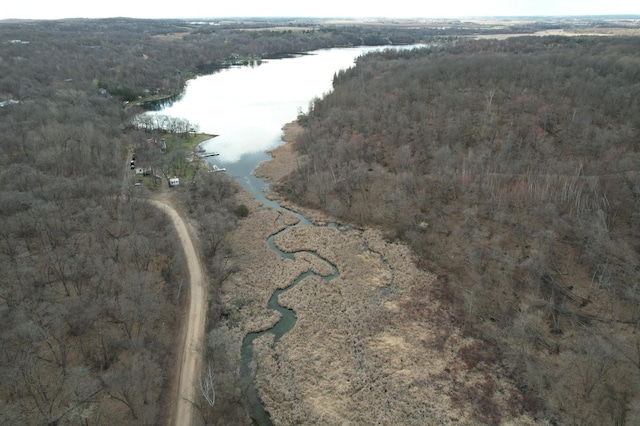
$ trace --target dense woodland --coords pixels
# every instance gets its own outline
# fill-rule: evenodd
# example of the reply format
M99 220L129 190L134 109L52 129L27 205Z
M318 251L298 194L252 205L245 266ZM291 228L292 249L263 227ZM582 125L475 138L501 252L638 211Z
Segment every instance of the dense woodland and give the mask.
M113 424L118 422L152 424L161 422L167 413L164 405L174 397L169 392L180 307L187 289L183 261L170 219L145 201L149 191L131 185L126 151L144 135L123 131L126 117L119 99L101 95L93 81L103 75L91 54L99 50L82 46L82 42L51 23L38 32L34 23L25 30L18 27L4 27L0 47L1 100L13 100L0 109L1 145L0 172L1 246L0 311L2 351L0 357L0 422L4 424Z
M420 266L439 274L439 287L428 296L450 304L449 315L442 324L455 324L483 342L460 354L471 369L504 368L521 389L520 407L545 423L583 425L640 423L640 173L640 38L593 38L523 37L499 41L469 41L412 51L372 53L358 59L357 66L334 76L334 91L316 102L299 119L306 129L295 146L307 158L278 190L295 202L322 209L349 223L378 226L386 230L390 239L407 240L419 255ZM461 393L455 396L476 404L480 418L499 421L499 413L491 413L493 392L489 387L482 395Z
M298 202L321 208L346 221L384 227L390 239L407 240L420 255L420 265L440 273L440 287L430 296L451 303L450 321L485 343L462 355L470 368L489 368L499 362L520 386L522 409L557 424L632 424L640 422L638 405L640 362L638 264L638 153L640 58L637 38L521 38L504 41L455 42L454 35L483 32L474 26L359 26L275 21L201 25L187 22L111 19L0 23L0 333L0 422L4 424L159 424L166 418L173 396L170 392L180 314L187 290L184 260L169 219L147 201L158 189L132 185L129 152L161 132L134 127L131 120L143 110L130 101L179 93L188 79L238 61L255 60L332 46L439 41L438 47L413 52L372 54L360 59L356 68L335 75L335 91L299 119L307 129L297 148L310 159L280 190ZM232 272L224 235L246 211L235 202L235 185L221 174L199 174L192 179L203 184L180 188L176 200L197 226L207 267L212 271L210 329L224 315L218 302L218 283ZM206 348L217 377L215 407L195 400L204 424L239 424L247 420L223 340L211 338ZM500 29L506 34L531 30L534 23Z
M133 100L180 93L189 78L239 60L254 59L346 44L370 43L420 40L424 34L415 31L353 28L320 30L256 30L257 23L206 26L177 21L112 19L0 23L0 271L0 424L159 424L166 420L173 403L172 385L179 329L188 281L183 256L169 218L145 200L159 191L153 184L134 187L129 163L131 151L143 147L148 138L162 136L162 129L142 128L131 123L142 110ZM223 236L247 210L235 204L236 186L224 174L207 174L200 171L189 180L195 184L177 190L176 202L196 224L205 261L212 274L210 328L222 314L218 301L219 282L232 272ZM216 407L194 400L205 423L241 424L247 421L231 364L227 363L224 345L216 341L208 351L216 356ZM184 158L185 152L176 151L155 157L160 169L170 168L165 162ZM266 29L283 23L261 23Z

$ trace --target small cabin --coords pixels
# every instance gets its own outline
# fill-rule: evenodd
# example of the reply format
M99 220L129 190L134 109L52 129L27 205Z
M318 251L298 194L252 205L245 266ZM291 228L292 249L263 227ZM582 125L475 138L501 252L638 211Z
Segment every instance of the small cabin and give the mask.
M169 179L169 186L171 187L178 186L179 184L179 178L174 178L176 177Z

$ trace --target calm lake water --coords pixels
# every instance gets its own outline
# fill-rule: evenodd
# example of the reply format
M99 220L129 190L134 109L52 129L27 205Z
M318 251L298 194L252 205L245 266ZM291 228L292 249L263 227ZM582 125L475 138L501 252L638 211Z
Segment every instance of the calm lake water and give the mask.
M351 67L358 56L373 50L380 50L387 47L358 47L323 49L293 58L266 60L259 66L242 66L229 68L213 74L199 77L189 82L183 96L171 106L155 113L182 118L198 125L200 132L219 135L202 145L205 149L219 153L218 157L211 157L207 160L225 169L259 199L266 202L261 194L264 183L250 174L260 162L269 159L267 152L281 144L282 126L296 119L299 113L308 111L309 103L316 97L321 97L331 89L334 74L340 70ZM408 48L417 46L404 46L398 48Z

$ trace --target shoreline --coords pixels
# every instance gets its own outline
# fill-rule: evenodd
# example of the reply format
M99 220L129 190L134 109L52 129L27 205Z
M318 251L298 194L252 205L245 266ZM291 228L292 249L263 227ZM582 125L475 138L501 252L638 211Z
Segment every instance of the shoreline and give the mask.
M282 127L283 133L282 138L283 144L267 152L272 157L260 163L253 172L255 176L270 182L278 182L295 170L299 161L304 161L303 157L298 156L295 150L295 146L296 138L305 130L296 120L286 124Z
M298 154L295 148L297 138L305 129L295 120L286 124L282 128L283 132L282 137L283 144L267 152L271 158L260 163L253 172L255 176L270 184L278 183L295 171L301 165L305 164L308 160L307 156ZM278 201L281 206L290 210L300 213L314 224L323 224L336 221L322 211L307 208L293 203L281 198L277 192L271 192L267 195L269 199Z
M414 424L474 424L473 404L453 401L460 392L461 383L471 388L481 385L487 376L467 369L459 354L474 341L446 322L449 314L432 295L437 280L435 275L418 269L413 254L406 244L387 241L380 230L321 226L334 220L325 214L278 200L282 206L301 213L319 226L292 227L278 234L274 242L280 250L294 254L292 259L281 258L267 246L267 237L283 229L294 218L285 211L266 208L245 191L241 191L240 200L246 200L251 212L230 235L230 242L242 255L239 272L222 285L223 302L237 326L231 329L238 354L243 340L248 333L269 328L279 320L279 313L267 308L268 301L275 290L288 287L299 275L313 267L303 252L314 252L338 267L339 276L329 282L310 276L279 296L279 304L294 311L297 318L295 326L276 343L269 332L253 341L253 382L264 407L274 424L374 424L381 419L413 419ZM283 144L269 152L273 158L260 164L253 173L274 184L285 177L306 159L295 152L295 139L303 129L299 123L293 122L283 126ZM509 413L508 395L515 393L513 384L503 378L505 372L495 371L491 380L505 397L499 404L500 412ZM524 425L536 424L528 415L516 414L502 419Z

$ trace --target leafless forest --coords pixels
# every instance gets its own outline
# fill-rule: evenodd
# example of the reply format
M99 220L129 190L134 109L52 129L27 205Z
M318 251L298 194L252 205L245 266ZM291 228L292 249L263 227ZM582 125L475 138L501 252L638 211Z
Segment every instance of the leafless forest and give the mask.
M449 318L482 343L461 353L471 370L503 366L522 392L521 408L544 420L557 424L634 424L639 421L640 325L639 249L640 155L640 40L636 38L592 38L524 37L498 41L470 41L424 50L371 54L358 60L356 67L335 76L333 93L316 101L300 121L306 128L295 146L307 158L279 189L293 201L324 210L346 221L385 229L389 238L407 241L420 255L422 267L441 275L439 290L430 296L450 302ZM455 398L480 401L478 394L462 390ZM493 389L480 391L491 400Z
M325 210L346 222L384 227L390 240L407 240L421 257L420 266L440 274L438 291L430 296L450 305L447 318L484 343L460 355L471 370L503 366L522 391L521 409L556 424L632 424L640 422L638 383L640 368L638 249L640 49L637 38L516 38L505 41L461 41L456 36L496 32L515 34L561 25L535 22L489 29L476 25L325 25L315 22L240 22L201 26L179 21L111 19L0 23L0 409L1 424L163 424L173 399L173 373L186 285L184 261L168 218L145 200L161 193L160 187L131 185L130 150L161 134L160 129L135 129L131 124L140 100L178 94L190 77L238 62L344 45L437 42L430 51L374 54L360 59L357 68L335 75L335 91L299 119L306 129L296 147L309 158L279 189L294 201ZM176 190L174 202L194 223L201 240L200 250L211 272L209 329L227 315L219 301L219 283L234 272L225 235L246 212L236 200L236 186L222 174L196 174L193 185ZM217 360L210 372L218 378L215 404L194 400L204 424L244 424L247 418L222 339L204 349ZM463 388L451 397L491 401L490 389L480 396ZM407 307L407 315L420 317L419 302ZM185 152L168 152L163 161L184 157ZM496 419L492 413L480 413L482 419Z
M251 22L202 27L180 21L112 19L0 23L0 271L0 424L162 424L168 417L173 398L173 373L186 285L184 260L168 218L144 199L158 195L160 189L153 185L134 186L129 163L131 152L143 146L148 138L163 136L161 129L137 129L130 123L143 110L135 104L141 100L179 94L188 78L235 62L340 45L391 42L395 36L412 43L419 35L402 29L385 31L382 39L379 29L364 30L355 28L298 31L270 29L283 23ZM179 189L174 201L194 222L201 237L201 251L212 274L210 327L223 313L216 301L219 282L231 271L223 236L247 210L235 205L236 188L227 176L199 174L190 177L201 184ZM233 382L229 392L218 388L215 408L195 400L205 421L223 424L243 423L247 418ZM159 169L171 169L169 162L186 157L186 151L169 152L153 159ZM217 374L229 366L218 357ZM175 133L176 140L188 136Z

